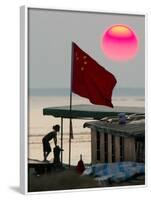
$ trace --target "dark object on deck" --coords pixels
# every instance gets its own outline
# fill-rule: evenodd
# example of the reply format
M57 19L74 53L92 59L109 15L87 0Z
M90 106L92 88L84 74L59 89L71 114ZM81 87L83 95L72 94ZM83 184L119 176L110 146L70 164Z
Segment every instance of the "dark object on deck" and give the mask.
M37 164L36 166L35 164L34 170L35 168L36 175L41 175L47 172L51 172L52 165L51 167L50 164L46 164L42 165L43 164Z
M76 167L76 171L80 174L82 174L85 169L84 163L82 159L82 155L80 155L80 161L79 159L78 163Z
M36 175L41 175L46 173L50 173L52 171L53 165L52 163L39 161L40 162L32 162L28 163L28 167L29 169L33 168L35 172Z
M45 170L44 166L42 165L37 164L37 166L36 164L34 168L36 175L39 175L44 174Z
M64 150L62 149L61 149L57 144L53 150L54 155L54 159L53 163L55 167L57 167L61 166L60 157L60 152Z
M125 113L120 113L118 114L119 120L119 124L126 124L126 118Z

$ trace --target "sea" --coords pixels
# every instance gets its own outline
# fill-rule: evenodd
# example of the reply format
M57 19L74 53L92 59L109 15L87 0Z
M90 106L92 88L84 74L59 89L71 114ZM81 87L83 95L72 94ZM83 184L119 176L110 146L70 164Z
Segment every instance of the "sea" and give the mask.
M48 133L52 130L52 126L56 124L61 124L61 119L50 116L43 115L43 108L61 106L69 105L70 101L70 89L66 88L57 88L49 89L51 88L43 89L35 88L33 89L29 89L28 106L28 151L28 159L33 160L43 160L43 155L42 138ZM85 164L91 164L91 137L89 128L83 128L83 124L87 121L93 121L91 120L73 119L73 135L74 137L71 142L71 165L76 165L80 158L80 154L82 154L82 158ZM112 102L114 106L139 107L145 107L145 92L144 88L118 88L114 90L112 98ZM68 164L69 160L69 120L64 118L63 123L63 163ZM77 95L73 94L72 97L72 105L83 104L91 104L88 99L81 97ZM61 136L58 132L57 141L58 145L61 146ZM47 159L53 162L53 152L51 152ZM50 143L52 150L54 147L53 140Z

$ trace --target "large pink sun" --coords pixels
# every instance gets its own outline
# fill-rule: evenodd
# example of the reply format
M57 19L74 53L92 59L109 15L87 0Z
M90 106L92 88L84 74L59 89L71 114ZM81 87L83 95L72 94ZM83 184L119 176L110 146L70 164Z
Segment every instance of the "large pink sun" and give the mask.
M121 25L114 25L107 29L101 38L101 48L106 56L110 59L117 61L126 61L131 59L137 54L138 48L138 38L132 29L132 28L129 27L125 25Z

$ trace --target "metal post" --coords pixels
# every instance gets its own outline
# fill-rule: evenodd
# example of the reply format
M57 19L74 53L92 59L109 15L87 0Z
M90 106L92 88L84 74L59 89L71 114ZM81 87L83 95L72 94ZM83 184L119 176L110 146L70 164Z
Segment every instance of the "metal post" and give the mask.
M61 116L61 149L63 149L63 118ZM61 151L61 166L63 162L63 151Z
M71 161L71 129L70 125L71 127L71 122L68 122L70 123L69 126L69 167L70 169ZM70 120L71 121L71 117Z

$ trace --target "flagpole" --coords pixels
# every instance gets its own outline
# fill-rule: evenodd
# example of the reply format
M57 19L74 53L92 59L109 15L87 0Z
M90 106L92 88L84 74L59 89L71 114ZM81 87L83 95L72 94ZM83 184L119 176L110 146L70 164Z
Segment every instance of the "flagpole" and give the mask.
M70 169L71 161L71 120L72 116L71 118L72 114L72 85L73 71L73 41L71 44L71 72L70 87L70 114L69 129L69 167Z
M69 124L69 168L71 164L71 126L70 128L71 124L71 120L72 108L72 91L70 94L70 117L69 121L70 119Z

